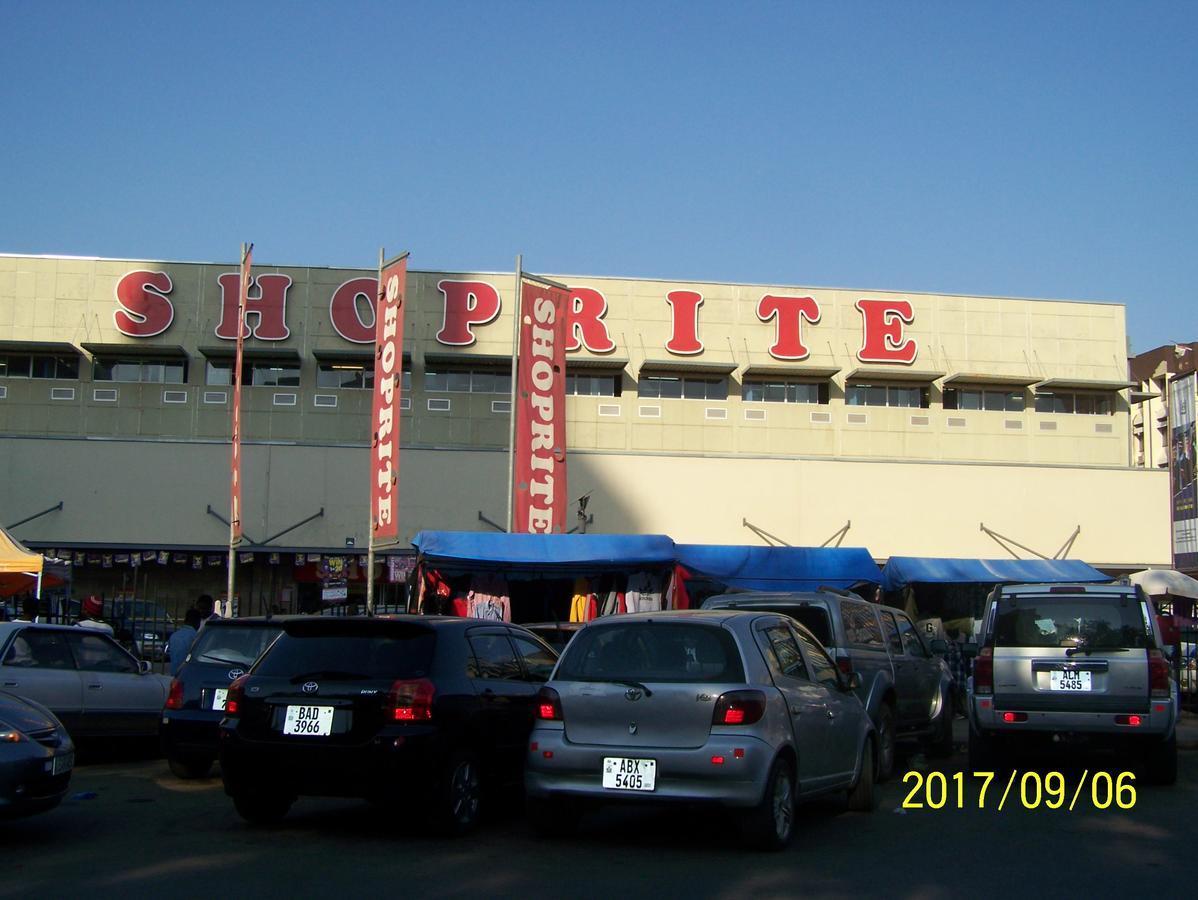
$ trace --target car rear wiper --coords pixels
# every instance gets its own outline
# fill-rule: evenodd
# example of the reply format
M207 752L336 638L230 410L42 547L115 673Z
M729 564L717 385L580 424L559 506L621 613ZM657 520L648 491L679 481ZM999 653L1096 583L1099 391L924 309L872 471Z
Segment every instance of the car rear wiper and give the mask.
M1098 648L1087 646L1078 646L1069 648L1065 651L1067 656L1072 656L1077 653L1084 653L1088 656L1096 652L1101 653L1108 653L1129 652L1129 648L1115 647L1117 648Z
M643 692L646 697L652 696L652 692L647 686L640 682L633 680L613 678L590 677L579 679L580 680L590 682L619 684L639 689Z
M305 680L321 678L340 680L367 680L370 676L364 674L337 670L319 670L311 672L298 674L290 678L290 683L295 684Z
M252 660L248 662L244 660L234 660L207 654L203 654L193 660L197 662L213 662L224 665L243 666L251 665Z

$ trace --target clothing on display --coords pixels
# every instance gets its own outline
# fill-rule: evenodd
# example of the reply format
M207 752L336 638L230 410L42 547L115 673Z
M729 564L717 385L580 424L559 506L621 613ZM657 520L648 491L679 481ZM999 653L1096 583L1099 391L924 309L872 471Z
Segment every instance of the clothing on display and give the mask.
M656 579L651 573L645 572L631 574L628 578L628 585L625 597L627 612L653 612L662 610L662 595Z
M489 573L481 573L472 577L470 590L467 595L467 617L487 620L511 622L511 605L507 581L500 575Z
M587 622L593 620L598 612L598 604L596 595L591 592L588 579L581 577L575 579L570 608L570 622Z

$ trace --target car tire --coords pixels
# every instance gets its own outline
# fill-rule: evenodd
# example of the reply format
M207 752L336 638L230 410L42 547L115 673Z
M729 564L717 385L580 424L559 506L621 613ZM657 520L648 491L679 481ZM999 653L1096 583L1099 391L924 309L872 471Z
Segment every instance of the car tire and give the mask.
M879 783L887 781L893 773L895 764L896 752L896 726L893 708L887 703L883 703L879 708L875 725L878 749L878 763L876 771L876 779Z
M784 849L791 841L794 831L797 787L793 767L786 760L779 758L772 765L761 802L755 807L743 813L740 822L741 832L747 842L758 849L772 851Z
M946 758L951 756L954 750L953 727L953 721L955 713L953 700L951 694L945 694L942 699L941 714L934 734L928 745L928 756L935 758Z
M233 794L233 803L238 814L247 822L254 825L270 825L278 823L288 812L294 801L293 797L279 792L253 791L246 790Z
M996 757L993 740L980 734L971 726L969 730L968 745L968 769L973 772L984 771L993 771L996 763Z
M876 806L875 777L873 741L867 740L863 749L862 756L861 770L856 783L848 792L848 808L853 811L872 812Z
M1143 776L1147 782L1156 785L1173 785L1177 778L1177 743L1175 734L1167 740L1158 742L1150 746L1144 756L1143 765Z
M564 798L547 798L527 797L526 802L526 815L531 828L540 838L552 838L569 836L577 830L582 811L578 803Z
M210 772L214 759L207 757L186 757L172 756L167 759L169 770L178 778L188 780L206 778Z
M477 756L470 752L459 752L451 755L443 771L432 808L433 826L439 833L449 836L466 834L477 826L482 805L483 791L481 765Z

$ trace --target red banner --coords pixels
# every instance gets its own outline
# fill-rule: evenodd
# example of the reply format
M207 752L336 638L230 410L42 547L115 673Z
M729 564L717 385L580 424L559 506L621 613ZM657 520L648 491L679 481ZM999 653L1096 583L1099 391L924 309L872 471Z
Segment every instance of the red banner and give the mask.
M398 470L400 447L399 437L403 332L403 308L406 285L407 254L381 268L375 314L375 357L372 419L371 496L372 544L383 544L398 541Z
M241 394L244 345L245 313L251 279L252 255L252 243L246 248L241 262L235 361L232 376L233 393L232 416L230 546L237 546L242 541L242 508L240 444L241 440Z
M565 364L566 320L570 305L570 291L524 281L521 292L519 359L516 399L515 476L512 532L517 533L565 533L567 502L565 400Z

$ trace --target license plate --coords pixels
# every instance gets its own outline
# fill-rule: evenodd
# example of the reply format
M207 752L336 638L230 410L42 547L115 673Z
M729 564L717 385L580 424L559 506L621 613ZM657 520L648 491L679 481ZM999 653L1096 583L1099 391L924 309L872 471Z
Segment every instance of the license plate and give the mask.
M54 755L52 762L52 775L56 776L73 770L75 756L73 752Z
M283 735L322 736L327 736L331 734L331 730L334 708L327 706L288 706L283 729Z
M1057 671L1050 671L1050 690L1058 691L1088 692L1092 690L1091 681L1092 673L1088 671L1075 671L1071 670Z
M214 689L212 703L212 710L219 710L223 711L225 709L227 693L227 689L223 688Z
M618 758L603 758L603 777L602 786L606 789L634 791L651 791L655 790L656 770L656 761L652 759Z

